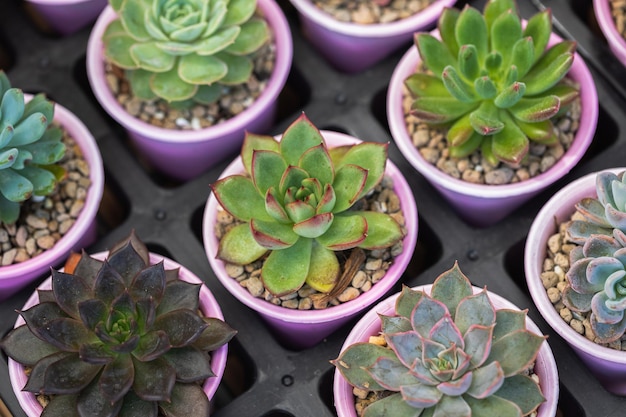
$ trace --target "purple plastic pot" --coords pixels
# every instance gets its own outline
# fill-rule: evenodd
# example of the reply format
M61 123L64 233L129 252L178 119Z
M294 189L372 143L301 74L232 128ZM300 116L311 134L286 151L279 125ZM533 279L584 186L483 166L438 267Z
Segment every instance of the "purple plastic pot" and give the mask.
M285 344L298 349L310 347L316 344L384 295L400 278L412 257L417 239L418 221L416 204L410 187L399 170L392 162L388 160L385 174L392 178L395 190L399 197L404 216L407 233L403 241L403 252L395 259L384 277L368 291L351 301L321 310L294 310L274 305L262 299L253 297L248 291L226 273L224 263L216 258L218 241L213 232L216 222L218 203L213 193L209 196L203 218L203 238L205 250L213 271L224 286L240 301L260 314L270 327ZM358 139L341 133L326 131L321 131L329 147L358 143ZM225 169L220 178L242 173L244 169L240 156Z
M608 42L608 44L613 53L621 62L626 67L626 41L622 35L618 31L616 27L615 21L612 15L611 7L608 0L593 0L593 5L596 18L600 28Z
M290 0L299 13L303 32L307 38L313 45L329 62L342 71L351 73L361 71L368 68L387 56L404 43L408 42L412 39L415 32L426 29L436 21L445 7L452 7L457 0L436 0L423 10L408 18L391 23L366 25L339 21L317 7L309 0Z
M626 353L598 345L579 334L568 325L560 316L549 299L540 277L542 272L548 238L557 232L558 225L568 220L575 211L574 205L586 197L596 197L596 173L592 173L570 183L554 195L542 208L533 222L526 241L524 265L527 284L534 302L544 319L573 349L605 388L612 393L620 395L626 395ZM624 172L626 168L617 168L609 170L615 173Z
M555 417L559 395L559 383L557 367L553 354L547 342L543 342L535 363L534 372L539 378L539 383L546 401L539 406L537 417ZM341 353L354 343L361 342L368 342L370 336L379 335L381 328L381 323L378 314L393 315L395 311L395 303L399 292L381 302L365 314L357 323L347 337L341 349ZM333 386L335 406L339 417L357 417L352 387L336 368ZM491 292L487 292L495 308L521 310L505 298ZM528 316L526 322L527 328L537 334L542 334L539 329ZM414 290L420 290L430 293L431 285L413 287ZM479 288L473 287L474 294L483 290Z
M107 7L98 19L90 36L87 52L87 72L90 84L97 99L108 114L124 127L137 148L156 169L176 179L187 180L197 176L216 163L233 154L241 145L246 130L262 133L267 131L273 126L277 105L277 99L285 84L290 70L292 59L292 38L288 23L282 11L274 0L258 0L258 7L267 20L270 28L273 32L276 45L276 61L274 70L264 91L248 109L221 124L198 130L185 131L166 129L154 126L132 116L120 105L107 85L104 66L102 35L107 26L116 16L111 7Z
M163 260L166 269L174 269L179 268L179 278L184 281L196 284L203 284L200 290L200 308L205 316L217 318L223 320L224 318L218 303L210 291L196 275L184 267L168 258L151 253L150 260L153 264ZM43 410L33 393L22 391L28 379L21 364L9 358L8 363L11 385L21 407L28 417L39 417ZM210 400L213 396L221 381L226 366L228 346L224 345L211 354L211 368L216 376L206 380L202 388ZM22 310L26 310L40 302L36 290L26 302ZM51 289L51 276L40 285L40 289ZM91 256L103 260L109 252L101 252ZM15 328L25 323L23 319L20 315L16 321Z
M495 186L491 185L475 184L451 177L424 159L413 144L404 119L404 112L402 104L404 81L407 77L413 74L420 60L417 49L414 45L401 59L392 76L387 95L387 113L390 129L394 140L405 157L444 197L465 221L475 226L484 227L494 224L504 218L515 209L535 195L568 173L584 155L594 136L598 115L598 102L597 93L591 73L579 54L575 54L575 60L567 76L580 84L580 96L582 103L581 116L577 133L571 146L552 168L537 176L519 183ZM553 33L550 44L557 43L560 39Z
M107 0L25 0L39 16L41 16L50 27L56 32L62 35L68 35L73 33L93 22L107 4Z
M90 168L90 176L91 182L82 211L74 224L60 240L51 248L31 259L20 263L0 267L0 300L6 299L36 279L48 273L51 266L59 266L65 259L70 251L79 249L88 246L96 240L97 234L96 217L103 194L104 188L104 172L102 159L97 143L85 125L72 113L56 102L54 119L72 136L81 150ZM28 102L32 96L25 93L25 98Z

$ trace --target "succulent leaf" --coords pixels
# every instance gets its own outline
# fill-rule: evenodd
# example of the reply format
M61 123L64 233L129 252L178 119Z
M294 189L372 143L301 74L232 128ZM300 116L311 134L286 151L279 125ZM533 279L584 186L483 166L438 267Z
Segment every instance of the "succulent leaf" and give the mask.
M422 357L422 339L419 334L414 331L405 331L407 332L402 332L385 335L388 346L392 349L399 360L407 367L412 367L416 361L421 361Z
M458 74L454 66L450 65L445 67L442 73L443 84L453 97L464 103L473 103L477 98L471 85Z
M463 334L464 346L464 352L469 356L471 368L475 368L480 367L486 360L491 348L491 343L493 331L493 326L483 326L475 324L469 327L469 329Z
M173 386L171 401L162 403L161 407L168 416L177 417L182 417L194 415L209 415L211 407L205 393L198 385L192 384L183 384L177 383Z
M576 44L565 41L554 46L548 50L528 72L521 80L527 85L527 95L532 96L543 93L561 80L570 69L574 59L573 51Z
M414 408L429 408L439 403L444 395L436 387L423 384L410 385L402 386L400 391L402 394L404 401Z
M366 369L381 386L388 390L399 391L400 387L408 385L419 384L420 382L397 358L385 357L379 357L374 364Z
M8 355L26 366L33 366L41 359L54 353L58 352L58 349L37 337L29 330L27 326L21 326L10 331L5 337L0 346Z
M429 74L419 73L414 73L405 80L405 84L406 86L414 97L422 95L450 97L450 94L443 84L440 78Z
M526 369L534 362L539 348L545 339L545 337L536 335L526 330L518 330L503 336L492 344L490 355L486 362L498 362L502 368L506 377L519 373Z
M426 67L436 74L440 74L448 65L454 65L456 53L453 55L446 45L432 35L425 33L419 33L415 35L415 44Z
M448 136L447 138L451 146L457 147L466 143L472 136L475 133L473 125L471 121L471 115L478 112L478 110L460 118L452 124L448 131Z
M488 101L481 103L480 107L468 115L469 124L474 130L474 131L483 136L496 134L504 128L504 123L499 120L498 114L497 101L502 96L498 96L495 100L496 104ZM454 137L456 132L449 132L448 137L452 136ZM453 145L459 145L458 141L453 143ZM453 128L457 125L456 123Z
M472 373L474 377L470 386L467 391L468 394L474 398L481 399L489 397L500 389L505 379L503 371L498 362L491 362L490 364L475 370Z
M470 44L471 45L464 45L460 48L459 53L459 57L458 61L459 65L459 69L462 75L467 79L472 80L478 78L480 74L480 64L478 58L478 54L476 50L475 46Z
M490 413L497 416L523 417L520 408L514 403L499 397L496 394L483 399L476 399L470 396L464 398L471 410L472 415L481 416Z
M314 241L311 253L311 261L305 283L317 291L327 293L333 289L337 282L341 270L338 259L334 252L320 245Z
M367 223L367 236L359 246L365 249L371 250L385 248L393 245L393 243L398 241L405 236L398 222L393 218L383 213L371 211L357 211L356 213L365 219Z
M540 58L548 44L552 28L552 18L550 9L546 9L532 16L528 21L523 34L524 37L529 37L533 39L534 53L534 63Z
M503 384L496 394L500 398L505 399L514 403L520 408L523 415L528 415L534 411L537 407L537 404L545 401L545 399L536 383L529 377L525 375L516 375L505 379ZM527 394L523 396L515 395L513 391L517 390L522 388Z
M521 22L518 16L512 11L504 12L494 20L491 26L491 48L498 51L503 55L503 59L508 63L512 61L514 46L522 36L522 31Z
M488 327L494 324L496 318L495 311L488 297L488 296L485 290L475 295L467 296L460 301L456 308L455 318L455 322L461 333L465 334L465 332L469 330L471 326L476 325Z
M293 245L281 250L272 250L265 262L261 274L261 278L265 287L273 294L277 296L285 295L296 291L304 284L309 270L312 250L312 241L308 239L298 239Z
M385 389L377 383L365 369L376 363L374 362L382 357L387 357L391 358L395 356L392 351L381 346L368 343L356 343L344 351L337 360L331 361L339 370L344 377L353 385L362 389L366 389L376 391L381 391Z
M512 164L519 164L528 151L529 143L528 139L517 125L509 119L504 121L504 128L499 132L493 135L493 140L491 148L492 152L499 160L506 161Z

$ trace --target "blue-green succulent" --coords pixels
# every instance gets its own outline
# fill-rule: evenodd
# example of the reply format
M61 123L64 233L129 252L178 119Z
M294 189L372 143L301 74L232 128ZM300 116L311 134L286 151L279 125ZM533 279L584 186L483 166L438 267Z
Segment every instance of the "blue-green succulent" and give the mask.
M609 343L618 339L625 333L626 325L626 234L618 229L613 229L612 237L602 234L592 235L586 240L583 246L576 246L570 253L570 268L566 275L568 284L563 293L563 302L571 310L582 313L590 312L590 324L595 335L600 343Z
M21 204L32 196L45 196L53 192L58 181L65 176L65 170L58 163L65 154L65 146L62 142L62 132L59 127L51 126L54 115L54 103L50 101L41 93L25 104L23 91L17 88L12 88L9 80L4 71L0 71L0 221L10 225L19 219Z

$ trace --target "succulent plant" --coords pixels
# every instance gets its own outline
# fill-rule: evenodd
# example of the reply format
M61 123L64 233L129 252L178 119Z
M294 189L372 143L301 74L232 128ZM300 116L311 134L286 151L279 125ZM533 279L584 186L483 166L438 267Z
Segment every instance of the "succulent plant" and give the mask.
M213 192L223 208L242 223L228 231L220 240L217 257L227 262L246 265L269 253L263 264L261 278L266 289L276 296L284 295L297 291L305 282L318 291L329 292L335 284L340 272L340 266L335 252L357 247L371 249L390 247L404 237L401 227L391 216L379 212L349 209L360 199L372 190L383 178L387 156L387 145L367 142L328 149L321 133L304 114L287 128L279 142L271 136L246 134L241 154L246 174L225 177L212 185Z
M199 311L199 286L178 279L178 269L165 271L163 261L150 265L148 249L132 232L129 237L111 249L105 262L83 254L71 273L52 270L52 289L39 291L39 304L19 313L27 323L12 330L3 340L1 344L7 355L25 366L32 368L25 391L51 395L51 400L41 416L85 417L102 416L157 416L160 408L162 415L183 416L209 416L209 402L198 382L213 376L209 352L228 342L235 332L221 320L202 315Z
M352 386L369 391L390 391L390 394L370 404L364 411L363 417L384 416L467 416L484 417L525 416L533 411L545 400L537 383L525 373L534 362L544 338L529 331L525 326L526 312L494 308L485 289L474 295L470 282L455 263L453 268L440 275L433 284L430 294L404 287L396 302L394 316L381 315L381 331L387 346L367 342L351 344L333 363Z
M410 110L418 119L430 124L448 126L447 138L451 157L464 157L478 149L489 162L495 165L500 161L515 165L520 163L529 150L529 140L549 145L557 141L550 119L578 96L578 90L562 81L574 61L575 42L563 40L546 50L551 33L551 13L548 9L533 15L524 28L519 16L515 0L489 0L482 13L469 5L462 10L446 8L438 21L440 40L428 33L416 33L415 42L425 67L433 74L418 72L409 77L405 83L415 99Z
M570 253L570 268L566 275L568 284L563 291L563 302L570 310L583 313L591 311L590 318L591 327L599 343L609 343L620 338L626 329L626 318L625 314L626 306L626 234L618 229L613 229L613 236L599 235L593 235L586 240L583 246L576 246Z
M21 203L33 196L46 196L54 190L58 181L64 177L65 171L61 166L56 164L65 154L65 145L61 142L62 132L59 127L51 126L54 114L54 104L42 94L37 95L27 103L24 102L24 94L22 90L11 87L10 82L4 71L0 70L0 222L12 225L19 217Z
M576 209L584 218L584 220L575 220L570 223L567 228L568 239L579 244L584 244L586 240L595 234L599 234L608 236L612 236L614 229L618 229L623 232L626 232L626 184L625 171L617 174L607 171L598 173L596 177L596 190L597 198L585 198L576 204Z
M223 85L235 85L247 82L254 67L249 56L269 40L268 24L262 19L253 17L256 9L256 0L109 0L110 4L119 17L110 23L103 36L106 58L125 71L135 97L146 100L161 98L171 102L183 103L192 102L211 103L221 96Z

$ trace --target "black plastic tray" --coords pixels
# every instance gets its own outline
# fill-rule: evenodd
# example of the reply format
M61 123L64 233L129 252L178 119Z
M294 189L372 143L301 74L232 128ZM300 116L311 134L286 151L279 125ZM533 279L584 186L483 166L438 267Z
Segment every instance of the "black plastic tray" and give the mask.
M258 316L231 296L215 278L202 247L201 222L210 182L215 181L229 160L224 162L192 181L182 183L166 178L149 168L128 142L124 130L103 111L91 93L85 72L85 52L90 28L63 38L46 33L25 13L21 0L3 0L0 12L0 67L7 70L12 83L28 92L44 92L82 119L96 138L103 156L106 176L105 196L98 216L99 238L89 252L105 250L134 228L152 251L171 257L201 277L218 299L226 319L239 333L229 346L229 357L224 378L214 400L216 417L318 417L335 416L332 394L333 367L328 361L337 357L342 343L356 319L311 349L294 351L284 347L275 339ZM409 41L395 53L371 69L352 75L336 72L301 36L297 14L286 0L279 3L290 21L294 43L294 61L287 84L279 99L279 117L271 133L280 133L303 111L321 128L338 130L369 141L390 142L390 158L405 174L414 192L419 212L418 244L411 263L402 279L390 293L397 291L402 283L412 286L432 282L437 275L451 267L456 259L475 285L484 286L529 310L529 315L549 337L559 370L561 383L560 412L567 417L616 417L625 415L626 399L607 393L562 339L550 329L533 305L524 281L523 250L526 236L534 217L541 207L560 187L585 174L605 168L624 166L626 122L624 68L610 53L600 33L590 22L591 1L581 0L543 0L542 4L552 8L557 30L562 36L579 40L579 51L590 66L596 82L600 105L600 117L594 142L579 165L561 180L493 227L478 229L463 222L428 182L407 163L391 139L385 116L386 88L396 63L412 45ZM13 326L19 309L35 287L35 283L7 301L0 303L0 338ZM15 417L24 417L10 386L5 356L0 359L0 394ZM522 17L528 18L543 5L537 1L520 0ZM468 2L482 9L485 0Z

